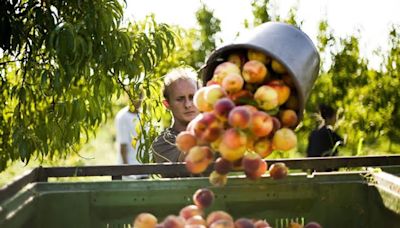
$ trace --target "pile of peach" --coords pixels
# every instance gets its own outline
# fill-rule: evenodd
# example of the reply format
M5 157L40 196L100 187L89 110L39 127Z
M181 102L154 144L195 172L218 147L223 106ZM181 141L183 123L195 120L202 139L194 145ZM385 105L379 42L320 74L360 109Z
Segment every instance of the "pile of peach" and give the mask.
M177 148L185 154L186 168L192 173L197 174L204 172L210 164L216 157L215 169L210 176L210 182L216 185L224 185L226 181L226 176L232 169L243 170L246 176L251 179L257 179L267 171L267 165L263 159L275 151L287 151L297 147L297 138L293 130L298 124L298 117L299 105L294 84L285 67L277 61L260 52L253 50L248 50L243 53L231 53L225 61L216 66L212 77L205 86L199 89L194 96L194 103L201 114L188 124L187 130L180 133L176 139Z
M155 215L147 212L141 213L136 216L133 221L132 226L136 228L208 228L269 228L271 227L266 220L258 219L252 219L243 217L235 220L230 214L222 210L211 211L206 217L203 210L211 206L214 200L214 193L210 190L206 188L202 188L197 190L193 195L193 203L184 207L179 211L179 215L173 215L173 214L166 216L160 223ZM321 228L319 224L315 222L309 222L303 228ZM288 227L291 228L302 228L301 224L295 222L291 222Z

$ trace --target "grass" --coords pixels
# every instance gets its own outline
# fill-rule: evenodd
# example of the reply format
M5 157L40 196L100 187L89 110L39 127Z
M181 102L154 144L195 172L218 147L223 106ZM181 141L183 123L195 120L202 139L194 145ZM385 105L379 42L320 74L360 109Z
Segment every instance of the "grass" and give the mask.
M46 160L40 163L39 159L31 160L28 165L27 165L20 161L13 162L6 170L1 173L0 180L0 187L8 183L32 169L41 166L78 166L101 165L113 165L117 164L117 160L115 142L115 131L113 119L111 117L109 121L100 127L95 137L82 147L79 153L70 154L64 159L57 159L53 161ZM91 181L104 180L110 180L110 177L92 177L88 178L84 177L75 177L73 178L49 178L49 181L65 181L86 180L90 179Z

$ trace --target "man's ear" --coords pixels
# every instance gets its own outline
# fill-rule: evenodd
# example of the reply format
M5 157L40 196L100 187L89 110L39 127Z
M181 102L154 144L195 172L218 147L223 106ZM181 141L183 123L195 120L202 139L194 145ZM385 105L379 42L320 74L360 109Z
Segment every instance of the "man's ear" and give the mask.
M170 105L168 101L167 100L163 100L162 102L167 109L171 108L170 107Z

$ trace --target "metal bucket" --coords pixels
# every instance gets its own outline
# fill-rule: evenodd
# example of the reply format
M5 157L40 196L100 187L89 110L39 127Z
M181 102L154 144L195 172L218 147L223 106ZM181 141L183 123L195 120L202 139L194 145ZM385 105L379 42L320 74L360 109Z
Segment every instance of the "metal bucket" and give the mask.
M208 58L204 67L201 72L204 85L213 77L213 73L216 66L222 62L226 61L227 57L230 53L238 52L252 49L260 51L281 63L287 70L295 85L299 102L299 109L298 111L299 119L302 119L305 104L319 72L320 58L316 48L310 38L303 32L294 26L280 22L267 22L257 27L240 37L232 44L226 45L215 50Z

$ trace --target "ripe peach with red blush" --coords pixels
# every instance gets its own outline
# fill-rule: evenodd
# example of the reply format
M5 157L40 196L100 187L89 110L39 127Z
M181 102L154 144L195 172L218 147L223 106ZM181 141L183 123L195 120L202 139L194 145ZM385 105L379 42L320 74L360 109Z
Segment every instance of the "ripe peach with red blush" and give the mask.
M272 164L269 169L269 173L272 179L277 180L282 179L286 177L288 173L288 169L286 165L282 162L279 162Z
M254 145L254 151L258 154L259 154L261 158L265 158L269 156L272 152L273 151L272 147L272 143L270 139L266 137L264 137L257 140Z
M218 173L224 175L228 173L232 170L233 164L232 162L221 157L220 157L218 158L217 158L214 164L214 170Z
M191 204L192 205L188 205L182 208L181 209L179 212L179 216L187 220L192 217L195 216L203 216L203 210L198 207L197 205Z
M204 209L210 207L213 202L215 197L213 192L210 189L206 188L202 188L197 190L196 191L193 195L192 199L195 205L197 205L200 209Z
M242 129L248 128L251 122L251 114L247 108L242 106L237 106L231 110L228 116L228 122L230 126Z
M278 105L281 105L285 103L288 99L290 95L291 91L290 87L285 84L282 80L273 80L267 84L276 90L278 97Z
M281 123L283 127L293 128L293 127L297 126L298 122L298 117L296 112L290 109L286 109L279 112L279 118Z
M231 221L233 223L234 221L232 216L226 212L221 210L218 210L214 211L209 214L208 215L206 219L207 225L209 226L213 223L219 220L224 220Z
M264 81L264 79L266 79L268 75L268 70L265 65L261 62L257 60L250 60L243 65L242 74L243 77L246 82L251 83L260 83Z
M213 154L209 147L207 146L194 146L194 147L190 149L184 161L185 161L185 165L187 170L192 173L196 174L204 172L207 168L211 162L213 158Z
M214 112L221 120L225 120L224 121L228 119L228 116L230 112L235 106L235 104L231 99L227 98L221 98L215 103L214 108Z
M242 165L245 173L252 173L256 171L259 167L262 159L261 158L257 153L247 153L243 156L242 161Z
M221 84L224 78L229 74L241 74L241 71L239 67L235 64L231 62L227 61L220 64L214 69L212 80L220 84Z
M184 219L178 216L174 215L169 215L163 220L162 224L164 228L184 228L185 224L185 223Z
M234 149L242 147L245 147L247 143L247 135L242 131L236 128L229 128L223 133L222 140L221 144L222 143L229 147L230 148Z
M223 79L221 85L224 90L229 93L234 93L239 91L243 88L244 82L244 80L240 74L229 74Z
M218 139L222 133L222 129L223 127L216 114L212 112L206 112L202 114L202 115L194 124L193 128L194 134L199 140L208 142L212 142Z
M234 223L235 225L235 228L254 228L254 226L253 221L247 218L241 218L237 219Z
M270 133L273 129L273 121L270 115L263 111L257 111L253 113L251 117L251 122L250 129L252 133L253 134L258 137L263 137L269 135Z
M188 131L183 131L179 133L176 138L176 145L179 150L185 153L187 153L190 149L196 145L197 145L197 140L195 136L191 133Z

